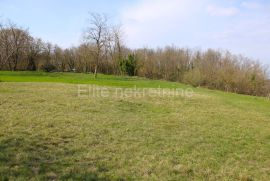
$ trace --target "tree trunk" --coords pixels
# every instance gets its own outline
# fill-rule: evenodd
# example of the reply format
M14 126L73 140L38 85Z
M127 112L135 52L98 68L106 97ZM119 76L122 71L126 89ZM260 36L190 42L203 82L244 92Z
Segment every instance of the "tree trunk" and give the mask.
M97 78L97 65L95 65L94 72L94 78Z
M33 57L30 57L29 60L27 68L27 70L31 71L35 71L36 69L36 67Z

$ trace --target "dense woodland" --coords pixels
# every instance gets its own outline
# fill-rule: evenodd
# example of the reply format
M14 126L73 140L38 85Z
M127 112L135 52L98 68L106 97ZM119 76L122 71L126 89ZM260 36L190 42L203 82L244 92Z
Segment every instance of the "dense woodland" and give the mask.
M65 49L31 36L27 29L18 26L11 22L0 23L0 70L9 70L14 71L19 70L38 71L81 72L88 73L93 72L96 77L98 73L121 75L138 76L154 79L161 79L180 82L190 84L194 86L200 86L232 92L260 96L268 96L270 91L269 82L267 79L267 69L260 63L240 55L234 55L227 51L215 50L211 49L204 51L172 46L154 49L145 48L137 49L131 49L125 46L121 26L117 26L111 25L105 15L95 14L91 14L89 20L89 25L83 33L84 40L82 44L78 46Z

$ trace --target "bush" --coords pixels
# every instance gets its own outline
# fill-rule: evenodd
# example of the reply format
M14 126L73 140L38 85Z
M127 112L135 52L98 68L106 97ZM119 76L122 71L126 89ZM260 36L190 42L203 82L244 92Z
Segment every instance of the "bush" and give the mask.
M52 72L57 70L56 66L52 64L48 63L50 64L46 64L41 67L42 70L46 72Z
M119 62L119 65L121 72L130 76L134 76L136 73L136 67L137 65L136 60L134 55L129 55L127 59L124 59Z
M200 69L194 69L190 71L186 73L185 73L183 82L189 84L193 86L201 86L203 79L203 78L199 70Z

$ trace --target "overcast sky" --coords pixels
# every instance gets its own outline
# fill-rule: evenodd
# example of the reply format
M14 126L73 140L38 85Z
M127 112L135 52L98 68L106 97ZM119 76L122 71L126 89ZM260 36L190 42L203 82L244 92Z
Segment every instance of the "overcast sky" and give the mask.
M161 47L167 45L172 45L183 47L206 49L206 48L225 49L237 54L241 54L261 61L266 64L270 64L270 0L124 0L100 0L96 1L86 0L0 0L0 16L4 19L8 18L15 22L21 26L29 28L30 33L37 37L41 37L45 41L56 43L63 47L68 47L79 44L81 40L81 35L87 23L88 12L98 12L108 14L112 21L122 24L125 33L126 43L129 47L135 48L140 47Z

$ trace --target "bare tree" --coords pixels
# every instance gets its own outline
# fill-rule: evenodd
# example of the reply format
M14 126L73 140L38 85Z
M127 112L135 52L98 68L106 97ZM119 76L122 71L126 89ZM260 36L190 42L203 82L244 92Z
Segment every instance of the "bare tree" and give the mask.
M58 70L63 72L65 69L66 65L65 58L63 56L63 51L59 46L55 45L54 48L53 55L53 59L54 63L52 64L56 65Z
M99 65L100 62L105 55L105 52L106 44L108 40L108 33L109 29L107 16L95 13L91 13L90 16L89 23L90 23L85 34L85 40L89 43L94 45L94 49L92 51L94 55L95 59L94 66L94 74L95 78L97 77L97 73Z
M29 38L30 37L28 31L21 28L18 28L17 25L11 22L9 22L8 32L9 36L9 40L11 41L12 46L14 50L12 56L12 57L9 62L9 69L15 71L17 68L18 62L21 60L23 55L26 51Z
M8 28L5 25L1 24L0 25L0 69L3 69L7 64L10 60L15 50L14 45L11 41L10 36L10 32Z
M43 50L44 50L44 45L41 39L37 39L30 37L29 40L28 44L27 61L28 59L27 68L25 69L29 70L34 71L37 69L38 63L38 58Z
M76 50L77 52L76 48L73 47L73 48L68 49L64 50L63 55L66 63L68 67L68 70L71 71L75 71L75 61L77 60L76 57Z
M53 49L53 45L52 44L48 42L48 44L47 42L44 46L44 53L43 51L45 59L45 64L50 64L51 62L51 56Z
M124 55L124 46L123 33L120 25L112 27L110 35L111 36L110 40L108 44L110 56L113 62L113 65L114 73L118 73L118 68L119 62L123 59Z

